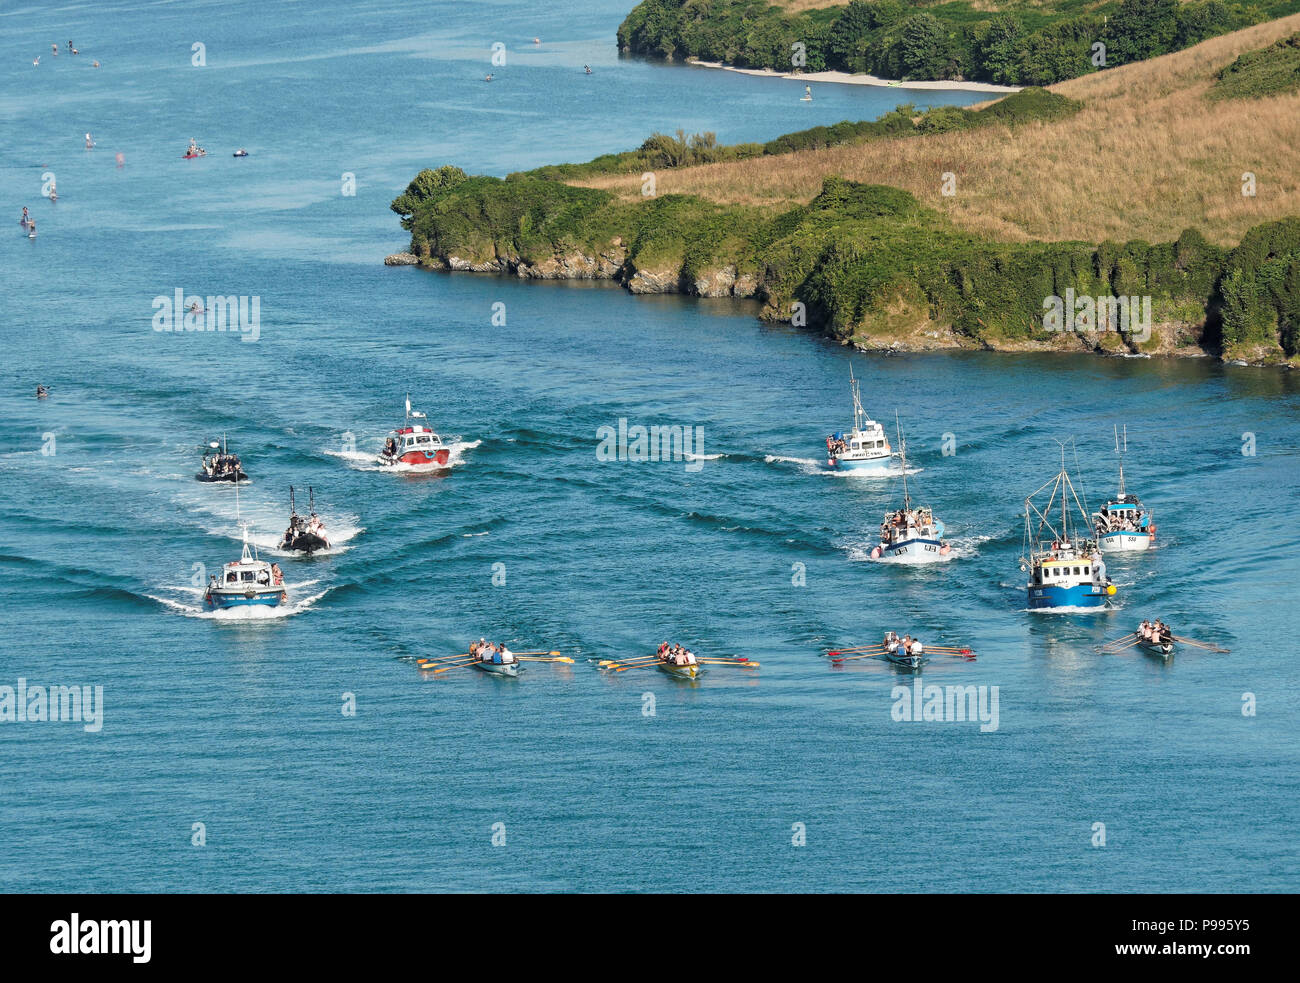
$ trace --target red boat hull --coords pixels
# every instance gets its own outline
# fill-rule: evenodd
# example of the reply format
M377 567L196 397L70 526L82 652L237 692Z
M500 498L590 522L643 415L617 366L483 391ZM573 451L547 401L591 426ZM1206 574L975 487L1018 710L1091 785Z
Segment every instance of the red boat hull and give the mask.
M426 466L432 464L444 465L448 463L450 452L448 448L442 448L432 452L418 451L408 452L397 459L399 463L414 466Z

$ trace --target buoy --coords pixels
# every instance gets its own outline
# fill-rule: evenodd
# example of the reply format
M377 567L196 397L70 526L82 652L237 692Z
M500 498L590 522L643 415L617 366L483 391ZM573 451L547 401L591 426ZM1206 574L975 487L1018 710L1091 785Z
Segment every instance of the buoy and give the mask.
M1107 585L1107 595L1112 596L1116 594L1117 588L1113 585Z

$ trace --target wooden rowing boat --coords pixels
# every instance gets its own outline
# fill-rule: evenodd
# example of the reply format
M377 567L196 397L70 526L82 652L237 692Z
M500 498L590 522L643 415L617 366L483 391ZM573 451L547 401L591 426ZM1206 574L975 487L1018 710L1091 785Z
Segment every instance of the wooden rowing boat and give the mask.
M691 680L697 679L705 671L703 666L697 664L679 665L661 661L657 667L667 674L676 678Z
M473 663L474 667L488 674L510 677L517 677L522 667L518 661L507 663L496 663L489 661L478 660Z
M1156 655L1167 661L1172 656L1175 647L1173 641L1159 642L1148 641L1139 638L1138 643L1138 647L1151 654Z
M892 650L887 649L882 653L884 658L897 665L913 670L919 669L925 660L925 655L915 655L907 653L900 646Z

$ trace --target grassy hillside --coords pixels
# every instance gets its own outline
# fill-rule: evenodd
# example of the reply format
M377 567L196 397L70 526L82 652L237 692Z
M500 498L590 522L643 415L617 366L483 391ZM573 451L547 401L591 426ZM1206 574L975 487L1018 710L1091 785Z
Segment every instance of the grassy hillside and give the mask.
M661 136L628 153L498 179L426 170L394 204L412 234L412 250L424 265L544 278L612 277L635 291L758 297L768 318L796 320L866 347L1129 348L1145 351L1210 351L1260 362L1295 357L1300 337L1300 93L1214 101L1208 95L1219 74L1249 50L1263 51L1300 27L1300 16L1202 44L1197 49L1057 86L1055 92L1029 90L982 108L897 112L874 125L848 124L741 148ZM1094 330L1051 334L1043 330L1043 301L1070 288L1084 296L1151 296L1157 330L1145 341ZM1256 174L1255 196L1242 196L1242 173ZM939 193L944 172L957 176L954 196ZM642 168L653 171L658 193L645 195Z
M1248 98L1300 91L1300 32L1278 41L1269 48L1245 53L1215 75L1215 83L1209 94L1213 98Z
M1300 29L1300 14L1202 43L1187 51L1052 86L1052 91L1083 103L1083 109L1069 117L1003 131L962 131L880 140L801 153L663 171L656 176L658 193L694 194L713 201L779 208L812 199L828 175L904 188L964 229L985 237L1011 241L1122 239L1137 235L1153 240L1173 238L1192 225L1218 244L1237 242L1252 225L1285 215L1300 215L1300 92L1248 100L1208 98L1220 72L1246 52L1267 48ZM639 197L640 181L605 175L582 182L623 195ZM942 173L956 174L956 195L942 196ZM1243 173L1256 175L1255 196L1242 195Z
M1300 11L1298 0L1005 0L852 0L838 5L809 0L642 0L618 29L621 49L652 57L717 61L741 67L791 70L864 72L895 79L964 79L1014 85L1044 85L1179 50L1248 25ZM1098 44L1104 45L1104 62L1098 62Z

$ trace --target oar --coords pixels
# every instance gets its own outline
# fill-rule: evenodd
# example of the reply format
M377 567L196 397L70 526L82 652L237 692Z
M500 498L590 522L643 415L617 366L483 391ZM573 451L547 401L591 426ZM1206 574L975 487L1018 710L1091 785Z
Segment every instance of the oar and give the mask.
M845 661L852 661L861 659L882 657L885 653L882 651L840 658L835 658L832 660L835 664L839 664Z
M746 660L706 659L698 659L697 663L703 665L724 665L747 669L756 669L760 667L760 663Z
M569 657L550 658L540 657L516 656L522 661L529 661L544 662L572 664L575 660Z
M614 671L619 672L626 671L632 669L654 668L661 664L659 660L655 660L653 663L625 664L615 664L609 667Z
M562 653L558 651L548 651L540 650L542 651L523 652L511 653L517 656L560 656Z
M1125 645L1135 643L1138 639L1137 633L1131 633L1103 644L1100 648L1107 649L1117 647L1121 647Z
M860 651L870 649L881 649L884 647L878 643L871 645L867 645L849 646L834 650L829 650L826 655L832 657L848 652Z
M616 660L599 660L598 667L605 669L621 666L634 665L653 665L657 664L662 660L656 659L642 659Z
M1190 645L1219 653L1229 653L1230 649L1224 648L1214 644L1202 642L1178 636L1172 636L1172 639L1177 642Z
M1111 646L1102 648L1103 654L1117 654L1136 645L1142 640L1135 637L1118 645L1112 644Z

